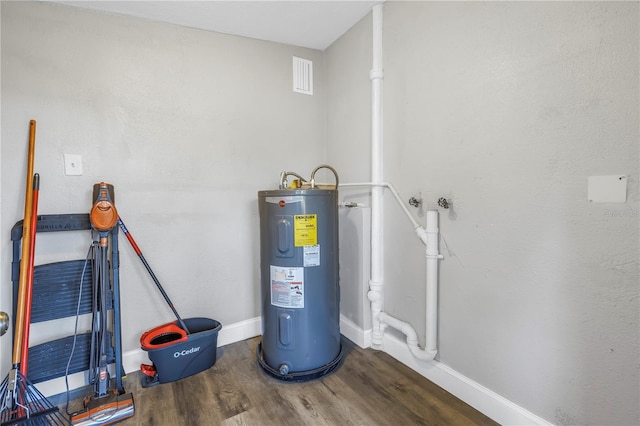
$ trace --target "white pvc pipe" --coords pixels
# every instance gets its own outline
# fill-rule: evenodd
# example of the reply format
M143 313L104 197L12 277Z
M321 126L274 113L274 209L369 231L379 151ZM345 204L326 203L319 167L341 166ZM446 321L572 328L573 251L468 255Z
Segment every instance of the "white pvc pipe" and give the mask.
M407 344L412 355L421 360L429 361L434 359L438 352L437 340L438 318L438 261L441 257L439 253L438 242L438 211L427 211L427 225L426 234L427 238L426 251L426 314L425 318L426 340L424 349L420 348L416 331L410 324L393 317L384 312L380 313L379 318L382 323L398 330L405 334Z
M371 115L371 183L343 184L339 186L371 186L371 275L368 296L371 303L372 323L372 348L382 348L384 327L388 325L399 330L406 335L408 347L415 357L425 360L432 360L437 353L437 294L438 260L440 256L438 250L438 211L427 211L427 230L415 221L402 201L398 193L391 184L383 182L383 119L382 88L383 73L382 64L382 4L376 4L372 10L372 19L373 35L372 68L370 72L370 78L372 86ZM384 270L383 255L383 191L385 187L390 190L413 224L416 234L426 246L426 342L424 350L420 349L416 331L410 324L393 317L382 311L383 303Z
M431 359L436 355L437 351L438 309L438 263L441 256L439 252L439 242L438 211L427 211L426 233L427 235L426 254L426 336L425 351L430 354Z
M406 336L407 345L412 355L418 359L428 361L433 360L437 353L437 349L433 350L424 350L420 349L417 334L414 328L406 322L400 320L389 315L382 311L379 316L382 323L400 331Z
M373 315L374 302L380 306L374 319L378 319L381 335L384 331L384 326L391 326L406 335L407 343L412 354L417 358L423 360L432 360L437 353L438 305L438 260L442 257L439 252L439 242L438 211L427 211L427 218L426 229L417 223L404 204L392 184L385 182L376 183L370 182L361 182L359 183L343 183L338 187L372 187L387 188L393 193L394 197L414 226L414 230L416 234L426 247L425 251L426 261L425 271L426 291L426 327L426 341L424 350L419 348L417 334L411 325L392 316L382 311L382 296L383 286L371 287L368 296L371 302ZM372 255L372 272L374 259Z
M388 188L406 215L413 225L414 229L421 227L413 217L403 202L398 192L392 184L387 182L361 182L359 183L345 183L339 184L339 187L379 187ZM426 239L424 242L426 243Z
M376 4L372 10L373 41L372 51L372 68L370 72L371 89L371 180L375 183L383 182L383 166L382 162L383 152L383 135L382 82L383 78L382 61L382 4ZM384 268L383 257L383 188L377 186L372 188L371 201L372 205L371 216L371 266L370 289L368 296L371 303L372 319L372 346L379 349L382 344L383 333L378 316L382 309L383 303Z

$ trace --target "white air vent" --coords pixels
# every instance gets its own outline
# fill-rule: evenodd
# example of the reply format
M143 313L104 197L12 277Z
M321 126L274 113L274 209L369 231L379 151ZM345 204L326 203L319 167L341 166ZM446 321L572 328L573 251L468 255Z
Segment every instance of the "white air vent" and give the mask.
M293 91L299 93L313 95L313 65L312 61L293 56Z

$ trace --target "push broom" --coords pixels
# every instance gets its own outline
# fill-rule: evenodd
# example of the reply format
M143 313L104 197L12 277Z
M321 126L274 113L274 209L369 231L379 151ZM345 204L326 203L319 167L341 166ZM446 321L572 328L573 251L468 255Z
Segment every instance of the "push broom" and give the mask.
M12 362L12 368L0 386L0 398L2 399L0 409L0 421L2 426L25 423L32 425L65 425L69 424L66 418L61 415L58 408L51 404L42 393L38 391L35 387L20 370L24 332L25 311L27 306L28 276L30 257L30 249L31 233L36 231L31 227L31 217L33 205L33 188L36 121L31 119L30 124L26 187L22 242L22 251L20 267L18 298L15 319L15 329Z

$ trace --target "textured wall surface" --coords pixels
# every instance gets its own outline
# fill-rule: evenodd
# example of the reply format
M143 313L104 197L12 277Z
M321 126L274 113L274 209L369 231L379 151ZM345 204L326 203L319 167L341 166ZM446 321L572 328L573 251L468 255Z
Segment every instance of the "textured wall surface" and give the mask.
M394 183L405 200L421 194L428 209L440 208L441 248L439 361L546 420L559 424L639 424L639 380L638 171L639 153L638 2L391 2L384 5L384 180ZM389 195L385 195L385 310L413 325L424 336L424 250ZM358 88L367 82L371 61L360 50L370 48L369 28L362 22L327 50L327 75L344 75L349 81L328 80L328 109L357 110L369 97ZM591 203L587 201L587 176L626 174L628 181L627 203ZM358 161L347 162L340 154L344 141L328 139L328 162L350 166L349 174L360 181L369 175L369 150L360 139L353 142L362 148ZM328 115L328 135L355 134L368 137L361 124ZM438 197L450 199L453 207L447 210L437 207ZM424 210L413 210L424 224Z
M371 64L371 17L366 16L326 51L326 71L326 100L327 104L326 117L327 162L338 170L341 183L366 182L370 180L369 163L370 125L370 83L367 77ZM369 270L361 278L358 269L362 264L361 257L365 254L364 264L368 269L370 264L368 247L359 248L363 245L360 240L363 223L363 211L347 209L340 209L341 231L341 245L340 249L341 263L341 312L355 324L362 329L371 329L371 318L363 318L363 313L370 315L369 303L359 293L363 287L368 290ZM343 188L339 190L340 201L369 203L369 188Z
M539 416L558 424L638 424L639 345L638 269L639 11L637 2L389 2L384 7L385 180L393 182L404 199L422 195L426 208L435 208L438 197L450 198L453 208L440 210L441 245L439 361ZM9 228L22 217L28 120L38 119L36 169L42 176L40 213L88 212L93 184L102 180L115 184L117 207L182 315L215 317L225 325L259 316L257 190L275 187L280 170L295 170L305 175L323 160L336 167L343 182L369 180L371 21L367 16L324 53L35 2L2 2L2 84L1 207L2 265L10 264ZM385 211L386 311L413 324L424 336L424 250L393 200L387 194ZM172 319L170 312L127 243L120 243L125 350L137 348L140 332ZM587 202L588 176L626 174L629 183L627 203L599 204ZM291 93L291 55L314 59L314 97ZM64 153L83 155L84 176L65 178L61 161ZM81 242L42 241L37 248L48 255L70 247L83 251ZM9 311L9 273L5 267L0 284L0 309ZM349 190L348 198L367 203L367 191ZM6 372L9 338L2 339L2 370ZM424 208L415 215L424 222Z
M324 79L323 52L83 10L44 2L2 2L2 265L9 265L11 253L8 230L23 216L24 188L29 119L38 120L35 167L41 175L40 214L89 212L93 184L104 180L115 186L117 208L182 317L207 316L228 324L260 316L257 190L276 188L281 169L310 171L324 160ZM122 238L120 245L124 352L138 347L140 333L174 318L136 255ZM314 60L315 96L292 93L292 55ZM82 155L84 176L64 176L62 157L65 153ZM0 285L2 310L10 311L10 275L4 266ZM42 240L37 248L52 254L65 252L70 247L59 240ZM1 339L3 371L7 371L10 338ZM80 245L82 258L90 241L84 240Z

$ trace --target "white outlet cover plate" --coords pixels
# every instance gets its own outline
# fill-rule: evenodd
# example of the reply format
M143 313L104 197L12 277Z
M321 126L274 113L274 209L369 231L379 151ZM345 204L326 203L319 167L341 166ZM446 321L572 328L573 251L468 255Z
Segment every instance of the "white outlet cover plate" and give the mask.
M610 175L606 176L588 176L588 201L593 202L599 202L622 203L626 202L627 184L627 177L624 175Z
M64 154L64 158L65 174L67 176L79 176L83 174L82 163L81 155L71 154Z

